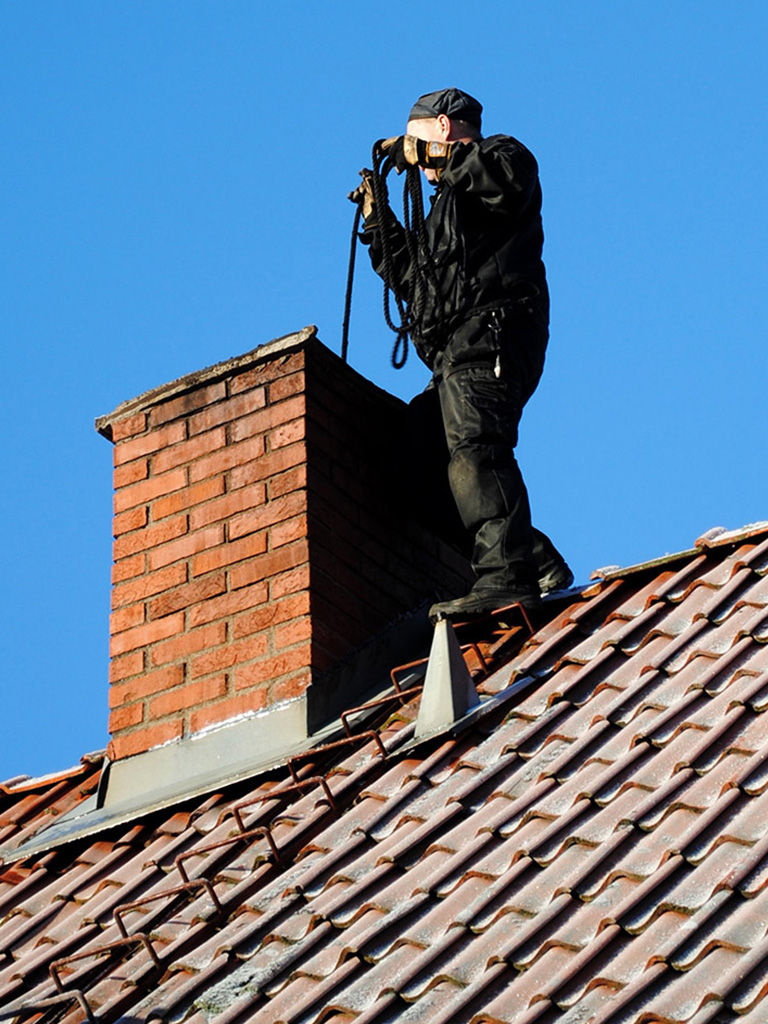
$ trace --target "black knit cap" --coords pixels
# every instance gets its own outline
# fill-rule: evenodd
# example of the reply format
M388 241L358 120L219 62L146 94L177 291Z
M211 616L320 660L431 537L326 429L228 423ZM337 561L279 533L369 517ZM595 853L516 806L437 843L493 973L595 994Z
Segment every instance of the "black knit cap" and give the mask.
M481 130L482 105L475 99L467 93L457 88L448 88L426 94L420 97L411 109L408 120L413 120L423 118L435 118L442 114L452 119L466 121Z

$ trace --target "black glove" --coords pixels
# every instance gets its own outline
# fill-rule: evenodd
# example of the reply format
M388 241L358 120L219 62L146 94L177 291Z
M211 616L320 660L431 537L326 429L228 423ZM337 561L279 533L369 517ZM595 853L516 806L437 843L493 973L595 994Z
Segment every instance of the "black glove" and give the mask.
M362 213L364 221L368 221L374 210L375 202L371 180L372 173L368 168L364 168L359 172L363 180L359 186L347 195L349 200L362 206Z
M387 138L381 144L381 149L389 154L398 173L402 172L411 166L418 166L434 169L438 176L447 163L453 143L428 142L409 135Z

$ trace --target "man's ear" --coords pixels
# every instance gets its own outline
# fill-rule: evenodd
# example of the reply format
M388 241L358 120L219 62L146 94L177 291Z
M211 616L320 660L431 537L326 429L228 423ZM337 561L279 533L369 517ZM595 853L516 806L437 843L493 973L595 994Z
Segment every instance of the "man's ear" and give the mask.
M452 127L451 122L447 115L441 113L437 118L437 123L440 133L442 136L442 141L447 141L451 134L451 129Z

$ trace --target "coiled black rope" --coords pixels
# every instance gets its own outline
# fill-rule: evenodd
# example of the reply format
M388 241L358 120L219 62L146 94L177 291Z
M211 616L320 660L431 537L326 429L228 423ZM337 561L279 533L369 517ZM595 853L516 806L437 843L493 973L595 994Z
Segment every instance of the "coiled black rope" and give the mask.
M388 218L394 217L390 204L386 178L394 165L391 159L382 148L380 139L374 144L372 152L372 170L368 172L375 206L381 227L383 295L383 311L386 324L396 335L391 358L393 368L400 369L405 365L408 354L408 341L421 328L427 293L427 275L434 270L425 239L423 201L421 186L421 174L418 167L410 167L406 172L403 190L403 224L411 271L411 279L407 300L403 300L398 280L394 272L394 264L390 236L386 228ZM356 213L352 233L342 336L342 359L347 360L349 324L356 248L362 206L361 202ZM390 296L394 296L399 324L393 320Z

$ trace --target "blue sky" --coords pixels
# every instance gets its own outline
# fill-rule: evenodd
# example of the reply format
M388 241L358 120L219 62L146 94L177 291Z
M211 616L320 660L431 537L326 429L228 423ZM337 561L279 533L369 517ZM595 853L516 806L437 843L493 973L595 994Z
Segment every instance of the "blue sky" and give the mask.
M552 330L546 375L524 414L519 452L537 523L552 535L584 582L598 565L631 563L688 547L709 527L768 519L765 467L768 175L768 4L753 2L614 0L405 3L215 0L4 0L0 8L0 321L4 370L2 415L2 668L4 681L0 778L53 771L106 744L112 449L93 429L93 419L142 391L314 322L325 344L338 351L352 210L345 198L376 139L402 130L409 106L423 92L456 84L482 99L487 133L509 132L527 143L539 160L544 193L545 253L552 296ZM389 367L390 337L382 322L380 287L360 257L352 316L350 362L364 375L406 399L426 384L428 374L413 356L399 374Z

